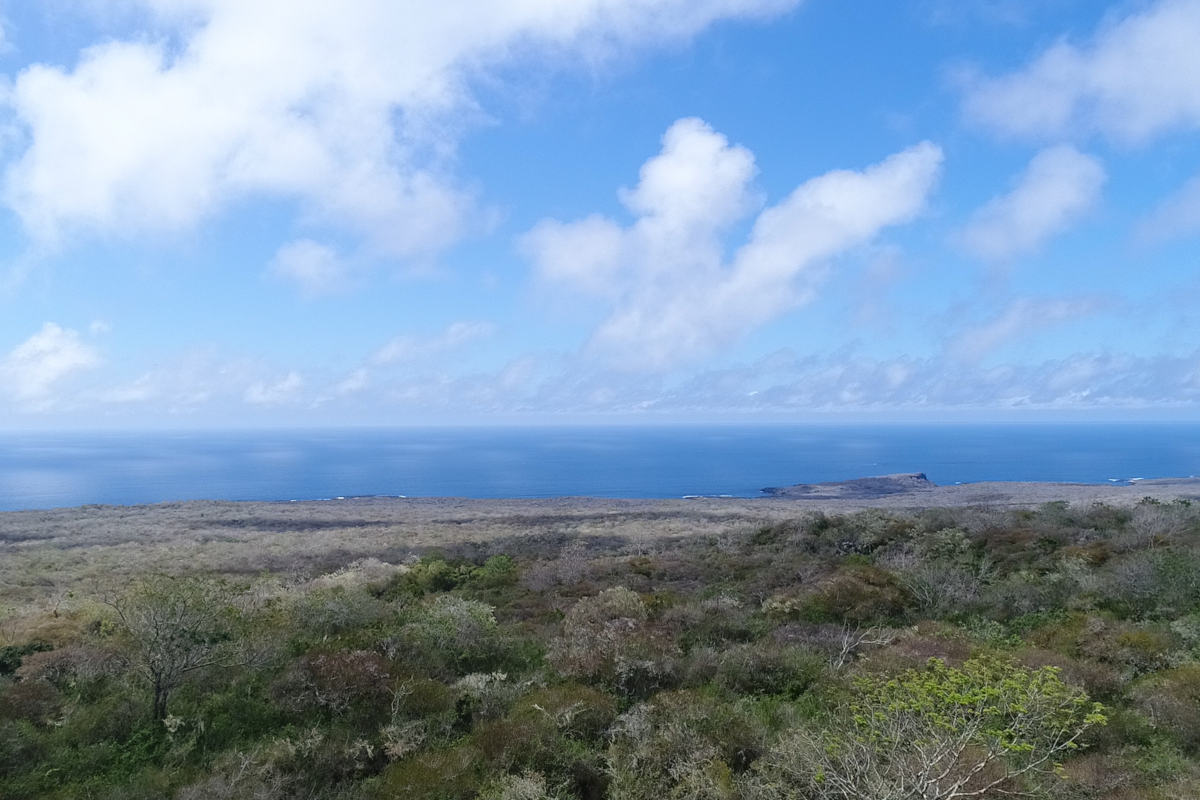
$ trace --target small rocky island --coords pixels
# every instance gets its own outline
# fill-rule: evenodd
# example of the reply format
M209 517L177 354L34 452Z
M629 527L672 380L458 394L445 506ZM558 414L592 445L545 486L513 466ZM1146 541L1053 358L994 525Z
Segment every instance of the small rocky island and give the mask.
M773 497L815 500L863 500L880 498L898 494L926 491L937 488L937 484L930 481L924 473L901 473L888 475L860 478L842 481L801 484L783 487L769 487L762 490L765 494Z

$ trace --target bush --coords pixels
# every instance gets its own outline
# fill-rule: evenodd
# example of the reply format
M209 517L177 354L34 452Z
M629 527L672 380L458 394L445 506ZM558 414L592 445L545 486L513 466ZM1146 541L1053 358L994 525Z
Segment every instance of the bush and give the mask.
M1081 692L1062 683L1055 668L1028 670L1001 659L973 659L954 669L934 659L924 669L907 671L897 676L865 676L854 681L853 692L827 729L817 732L802 729L785 736L767 753L748 785L756 798L808 797L847 800L911 797L935 800L1025 791L1033 778L1052 776L1056 760L1077 748L1080 737L1088 728L1106 722L1100 708Z
M562 795L549 789L545 776L535 772L518 775L508 775L488 785L478 796L478 800L554 800Z
M15 673L20 666L24 657L33 653L51 650L52 646L46 642L35 641L20 645L8 645L0 648L0 677Z
M47 681L24 681L8 686L0 695L0 720L23 720L45 726L60 712L62 705L61 694Z
M1148 550L1131 554L1116 564L1112 570L1111 585L1108 592L1110 607L1125 616L1144 617L1175 617L1200 609L1200 554L1189 550Z
M669 609L662 615L663 626L672 631L685 650L698 645L717 645L729 642L744 642L753 638L754 628L750 610L746 605L726 594L701 601L684 604Z
M584 742L598 742L617 715L617 704L612 696L596 689L578 684L566 683L535 690L520 700L513 712L515 716L530 716L537 714L553 721L555 729L568 739Z
M307 592L298 599L292 611L293 620L303 632L322 640L367 628L376 627L390 618L393 612L389 606L375 597L367 587L334 585L330 588L317 589Z
M516 769L531 770L547 775L556 784L574 784L578 789L589 788L588 796L603 785L603 770L593 750L616 716L616 703L612 697L589 687L571 683L537 690L520 699L505 718L479 725L472 734L472 741L495 768L508 771Z
M377 783L375 794L381 800L396 798L419 798L423 800L469 800L477 794L484 782L484 762L478 750L467 744L460 744L448 749L425 752L394 763L385 769Z
M722 651L709 651L701 655L707 665L693 672L693 680L710 681L734 695L780 695L795 699L804 693L823 676L827 668L827 662L824 656L806 648L774 644L770 641L738 645Z
M610 797L622 800L660 800L665 797L685 797L697 800L730 800L738 796L735 787L735 774L745 770L757 757L763 745L761 727L740 708L703 693L683 691L660 694L648 703L640 704L619 718L612 731L608 759L611 777Z
M471 571L469 579L469 585L484 589L497 589L515 584L519 576L519 570L516 563L509 555L496 555L487 559L483 565Z
M768 600L764 607L768 614L777 618L819 622L841 622L855 624L888 622L901 619L912 602L911 596L894 575L882 569L866 566L853 566L843 568L822 580L814 588L799 595L781 595Z
M488 672L500 667L505 653L505 643L491 606L484 603L441 594L425 604L410 609L406 615L408 619L397 635L384 644L389 655L424 669L441 677L461 676L473 672Z
M547 659L560 673L573 678L599 682L631 698L648 696L654 692L672 686L677 680L677 648L667 636L650 628L647 623L649 614L645 605L637 594L623 587L616 587L579 601L566 615L560 635L551 642Z
M1192 663L1154 675L1138 685L1134 692L1137 705L1150 719L1153 725L1167 734L1186 750L1193 753L1200 752L1200 664Z
M393 682L388 662L379 654L361 650L309 654L301 660L302 690L308 703L337 716L353 712L375 716L388 707Z
M458 588L470 577L471 569L468 565L453 565L438 556L423 557L404 572L396 575L378 592L384 600L421 597L427 594L448 592Z

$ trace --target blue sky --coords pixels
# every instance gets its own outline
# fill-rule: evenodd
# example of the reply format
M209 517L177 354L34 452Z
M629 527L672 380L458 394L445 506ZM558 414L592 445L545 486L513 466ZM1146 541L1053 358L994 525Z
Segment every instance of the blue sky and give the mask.
M773 0L447 0L437 3L198 0L0 0L3 27L0 162L0 428L745 420L1197 419L1200 415L1200 82L1200 0L916 0L906 3Z

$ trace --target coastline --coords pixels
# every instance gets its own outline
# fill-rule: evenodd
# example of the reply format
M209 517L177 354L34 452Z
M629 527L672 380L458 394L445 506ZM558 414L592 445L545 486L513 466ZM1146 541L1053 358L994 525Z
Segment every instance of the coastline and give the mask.
M1200 477L1133 478L1127 481L1099 483L1033 481L987 481L939 484L926 481L924 485L854 491L860 483L919 477L924 480L923 472L846 480L763 488L760 495L687 495L676 497L623 498L582 495L543 497L499 497L370 495L278 500L247 500L201 499L129 504L94 504L32 509L0 509L0 521L15 515L63 515L122 510L162 511L210 506L277 509L285 507L306 512L327 505L411 511L422 508L490 507L507 510L522 507L560 509L566 506L594 509L610 505L614 511L659 508L691 508L708 505L734 507L746 504L768 508L784 506L803 510L836 512L875 508L907 509L976 506L1032 507L1047 502L1131 504L1148 497L1162 502L1178 499L1200 501ZM293 513L280 514L289 519Z
M840 514L867 511L914 513L937 508L977 509L979 514L998 514L1053 502L1131 507L1148 498L1159 502L1200 501L1200 478L1162 478L1121 485L1020 482L991 482L927 487L875 497L804 499L795 497L636 499L565 497L536 499L402 498L364 498L306 501L193 501L130 506L96 505L56 509L0 512L0 598L18 602L52 595L60 587L133 575L147 570L176 571L182 569L247 576L265 572L319 572L339 569L361 558L397 563L428 552L542 554L575 539L598 548L615 545L652 548L683 539L737 535L815 513Z

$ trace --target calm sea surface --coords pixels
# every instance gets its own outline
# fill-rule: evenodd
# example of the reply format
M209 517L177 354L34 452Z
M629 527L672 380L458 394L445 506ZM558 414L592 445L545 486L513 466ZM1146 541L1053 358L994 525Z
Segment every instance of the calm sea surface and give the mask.
M1200 424L1048 424L908 426L763 426L417 429L213 433L0 434L0 511L94 504L129 504L191 499L290 500L366 495L517 497L580 495L611 497L676 497L688 495L756 496L763 487L923 470L935 483L1011 480L1095 482L1200 474Z

